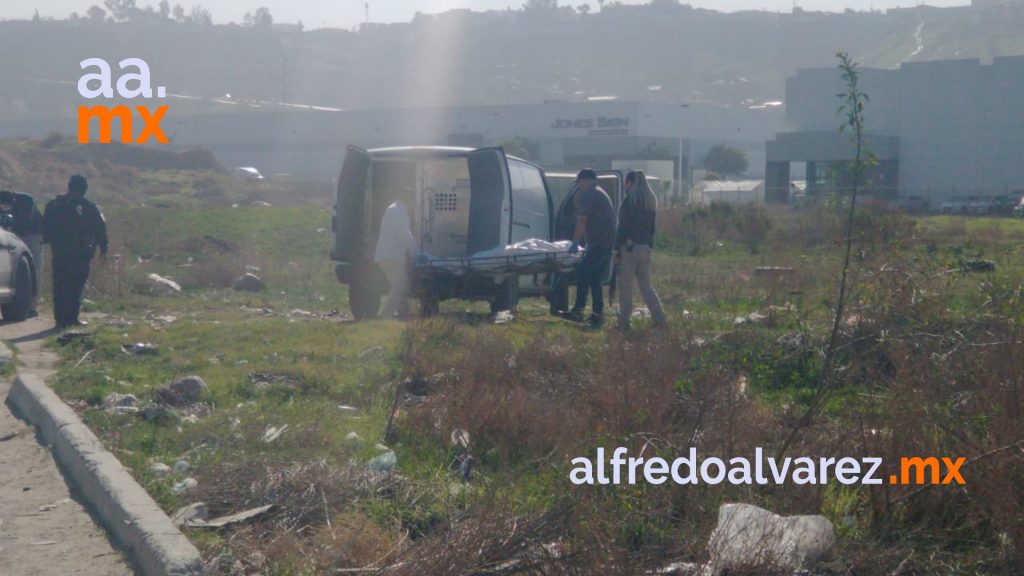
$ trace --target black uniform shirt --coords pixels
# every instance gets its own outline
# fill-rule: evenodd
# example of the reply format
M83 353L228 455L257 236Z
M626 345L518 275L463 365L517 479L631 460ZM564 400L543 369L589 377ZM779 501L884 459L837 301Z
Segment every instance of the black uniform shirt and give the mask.
M50 244L57 257L78 257L91 260L97 246L105 256L108 246L107 232L105 220L99 208L85 197L68 194L64 194L47 203L43 219L44 242Z

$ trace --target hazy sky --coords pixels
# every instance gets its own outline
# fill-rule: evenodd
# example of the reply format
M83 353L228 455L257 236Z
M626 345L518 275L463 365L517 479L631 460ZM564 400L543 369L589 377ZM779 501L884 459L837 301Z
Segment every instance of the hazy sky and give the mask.
M262 6L268 7L276 21L287 22L301 21L308 27L351 27L363 22L365 18L365 3L369 1L371 22L407 21L418 11L428 13L439 12L454 8L470 8L476 10L518 8L526 0L169 0L172 6L178 2L187 9L193 4L201 4L211 11L215 22L240 21L244 14ZM93 4L103 5L102 0L0 0L0 18L30 18L37 9L42 17L66 18L73 10L83 14ZM913 6L922 3L917 0L797 0L796 5L808 10L840 11L848 7L860 10ZM776 11L791 11L794 0L689 0L690 5L727 11L753 9L764 9ZM928 0L924 3L935 6L952 6L969 4L970 0ZM559 0L560 5L576 6L589 2L593 9L597 8L596 0ZM156 5L160 0L136 0L139 6ZM644 4L648 0L622 0L628 4Z

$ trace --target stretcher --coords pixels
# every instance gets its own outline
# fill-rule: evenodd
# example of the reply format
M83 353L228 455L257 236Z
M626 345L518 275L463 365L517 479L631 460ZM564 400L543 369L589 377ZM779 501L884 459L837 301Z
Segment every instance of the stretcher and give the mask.
M562 243L549 243L542 241L531 240L464 257L422 257L415 262L416 270L422 276L522 276L572 272L580 262L583 251L571 255Z

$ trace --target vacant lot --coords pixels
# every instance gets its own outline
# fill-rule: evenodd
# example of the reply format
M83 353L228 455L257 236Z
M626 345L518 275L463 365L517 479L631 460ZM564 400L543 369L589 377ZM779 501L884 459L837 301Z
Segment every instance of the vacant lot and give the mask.
M818 416L802 419L817 390L841 257L839 216L825 207L800 212L715 208L662 213L655 282L670 315L671 329L651 332L642 319L633 334L583 330L547 316L545 302L524 301L511 324L495 324L485 316L486 305L447 301L439 317L410 323L349 321L346 296L328 261L329 211L309 208L133 209L108 213L118 261L97 273L86 296L102 315L88 337L57 345L65 362L55 385L169 513L197 500L207 503L211 519L273 503L273 508L250 521L221 528L189 528L188 533L225 574L324 574L347 568L381 569L390 574L638 574L678 560L700 562L720 503L753 502L781 513L821 513L834 521L840 536L838 550L822 570L831 573L1015 573L1024 552L1024 461L1014 444L1024 438L1022 221L905 216L869 211L859 215L851 303L841 325L835 387ZM887 486L770 487L678 486L574 487L567 478L573 456L592 456L597 446L624 446L671 458L697 445L702 456L752 455L755 446L777 451L789 437L793 456L965 455L965 485L919 491ZM174 408L153 404L162 385L190 374L201 377L209 389ZM229 283L248 269L263 277L268 289L258 293L233 292ZM103 407L111 393L134 394L140 413L118 414ZM170 293L147 278L151 272L177 281L183 292Z

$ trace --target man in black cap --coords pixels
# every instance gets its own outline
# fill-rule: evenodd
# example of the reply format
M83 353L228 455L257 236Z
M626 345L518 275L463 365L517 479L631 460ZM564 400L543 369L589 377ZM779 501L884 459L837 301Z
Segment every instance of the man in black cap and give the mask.
M595 328L602 326L604 306L602 281L607 277L616 234L616 218L614 208L608 194L597 185L597 173L591 169L582 169L577 176L577 184L578 190L575 196L576 227L569 253L577 253L582 242L586 248L583 258L576 270L577 284L576 303L565 318L582 323L589 291L593 298L592 314L589 319L590 325Z
M42 219L33 197L29 194L0 190L0 213L9 217L10 230L24 242L31 252L35 274L35 283L36 287L40 286L43 263L42 232ZM34 316L36 311L32 310Z
M58 328L86 325L79 318L80 305L91 262L97 246L105 260L108 248L107 230L105 220L99 208L84 197L89 184L84 177L76 174L70 178L67 192L46 204L43 220L44 243L50 243L53 256L53 299L56 324Z

